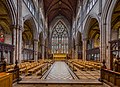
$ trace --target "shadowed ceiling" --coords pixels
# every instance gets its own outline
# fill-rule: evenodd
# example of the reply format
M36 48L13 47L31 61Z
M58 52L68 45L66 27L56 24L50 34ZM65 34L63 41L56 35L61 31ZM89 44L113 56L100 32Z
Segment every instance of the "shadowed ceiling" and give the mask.
M76 13L76 9L78 0L43 0L44 2L44 7L45 15L48 19L48 23L49 23L57 16L61 15L65 17L70 23L72 22L72 18L75 17Z

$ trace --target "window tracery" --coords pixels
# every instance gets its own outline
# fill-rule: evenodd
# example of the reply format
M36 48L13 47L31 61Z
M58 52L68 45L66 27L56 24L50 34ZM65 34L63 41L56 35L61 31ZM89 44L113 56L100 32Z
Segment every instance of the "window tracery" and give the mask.
M66 28L64 24L63 24L60 20L54 28L52 34L52 53L68 53L68 33Z

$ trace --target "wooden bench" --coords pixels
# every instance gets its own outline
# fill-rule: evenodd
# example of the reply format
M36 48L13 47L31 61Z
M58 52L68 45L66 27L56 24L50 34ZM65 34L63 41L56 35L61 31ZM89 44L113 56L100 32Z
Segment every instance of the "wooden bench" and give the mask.
M32 74L41 69L44 65L45 64L40 64L42 65L38 65L37 67L32 68L28 70L29 71L27 72Z
M40 70L35 74L39 75L37 76L42 75L46 72L45 71L49 70L48 69L51 65L47 63L45 63L44 66L42 66Z
M85 67L81 65L76 63L72 63L73 65L73 69L74 71L74 66L75 66L80 69L82 70L86 68Z

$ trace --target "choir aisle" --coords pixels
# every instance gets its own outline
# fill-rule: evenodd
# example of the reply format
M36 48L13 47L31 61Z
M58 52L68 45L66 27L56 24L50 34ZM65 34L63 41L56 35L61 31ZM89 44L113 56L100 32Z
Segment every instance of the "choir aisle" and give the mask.
M43 77L42 79L53 80L58 80L56 81L61 80L68 80L77 79L77 78L74 73L73 73L65 62L61 61L56 61L48 71Z
M68 62L62 61L55 61L48 70L42 77L40 76L34 76L36 75L28 76L24 77L18 84L13 84L13 87L47 87L45 86L50 87L79 87L77 86L84 87L97 87L95 86L99 87L103 87L102 83L98 81L98 78L94 78L94 79L89 76L93 76L92 77L94 76L92 75L86 71L81 71L79 72L77 69L77 74L78 72L82 75L78 76L77 75L75 70L74 72L67 63ZM88 75L83 74L86 72L87 74ZM87 78L87 76L89 77L91 78ZM91 73L93 73L92 70ZM81 77L83 78L78 78Z

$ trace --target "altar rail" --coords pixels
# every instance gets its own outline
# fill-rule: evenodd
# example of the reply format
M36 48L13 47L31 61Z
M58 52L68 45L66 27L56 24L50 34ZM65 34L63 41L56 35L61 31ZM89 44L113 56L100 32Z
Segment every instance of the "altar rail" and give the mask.
M118 86L116 87L120 87L120 73L118 72L116 72L111 70L105 69L101 69L101 81L102 81L108 84L113 87Z

